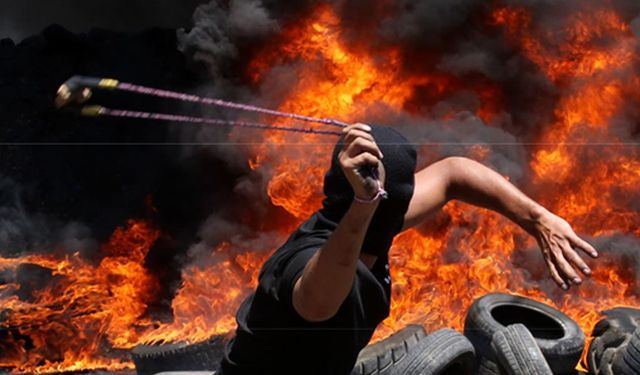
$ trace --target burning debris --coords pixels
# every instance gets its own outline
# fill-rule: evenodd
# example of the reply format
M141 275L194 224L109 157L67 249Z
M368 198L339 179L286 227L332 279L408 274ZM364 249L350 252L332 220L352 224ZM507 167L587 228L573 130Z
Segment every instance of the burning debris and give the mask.
M555 307L575 320L588 333L601 317L599 311L623 305L637 306L640 221L637 186L640 181L638 44L640 5L630 1L571 1L554 4L543 1L407 1L271 2L235 0L224 4L214 1L196 10L194 29L179 34L180 49L208 74L209 85L197 89L209 96L229 98L308 116L388 124L399 127L420 149L420 167L447 155L466 155L494 167L584 233L590 235L603 255L589 281L565 295L546 280L543 263L525 236L501 218L460 205L450 205L430 223L397 237L391 255L393 287L392 315L380 325L374 339L379 340L412 323L421 322L429 333L448 326L462 330L466 311L475 299L490 292L516 293ZM173 240L185 249L177 266L150 267L154 245L170 241L153 219L128 220L144 213L119 218L123 224L102 246L86 235L71 234L67 245L100 248L90 256L74 252L6 254L0 259L2 311L0 323L0 367L13 372L43 372L133 368L128 351L137 344L184 341L195 343L232 332L236 307L256 285L259 266L293 228L319 206L321 178L333 144L314 134L255 133L232 130L227 134L198 124L191 127L171 127L165 140L208 145L207 151L241 171L229 177L231 200L245 209L236 222L227 218L234 209L216 200L197 224L199 238L176 236ZM26 213L17 202L5 205L4 191L19 189L2 177L2 211L12 214L0 227L3 245L27 244L29 232L47 232L44 218ZM207 108L202 114L247 122L262 121ZM202 145L184 146L183 153L194 155ZM169 309L158 304L159 295L171 300ZM65 72L65 78L76 73L102 75L101 71ZM174 293L167 294L164 283L178 284ZM166 275L180 271L179 282ZM292 126L285 118L274 125ZM3 51L20 48L3 43Z

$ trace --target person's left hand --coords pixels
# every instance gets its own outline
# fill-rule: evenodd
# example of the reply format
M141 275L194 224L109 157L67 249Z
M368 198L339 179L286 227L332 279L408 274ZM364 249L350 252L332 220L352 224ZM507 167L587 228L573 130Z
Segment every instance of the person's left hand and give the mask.
M534 225L531 233L536 239L539 245L552 278L562 289L567 290L571 284L578 285L582 283L582 279L579 275L578 270L587 276L591 276L591 270L584 261L575 249L579 249L585 252L594 258L598 256L597 251L588 243L579 237L574 231L568 222L550 212L545 210Z

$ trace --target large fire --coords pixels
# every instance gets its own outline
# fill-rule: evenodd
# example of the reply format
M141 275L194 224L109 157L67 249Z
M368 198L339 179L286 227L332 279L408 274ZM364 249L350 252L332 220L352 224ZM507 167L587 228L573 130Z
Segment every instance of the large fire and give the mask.
M144 266L145 255L160 234L149 221L130 221L114 233L110 242L102 246L103 258L96 264L76 254L0 259L1 272L19 273L21 267L40 267L49 283L29 291L17 283L0 285L0 298L3 308L0 323L0 367L17 372L49 372L99 368L115 370L132 367L126 350L140 343L183 340L195 343L212 335L233 333L235 309L256 284L259 267L270 251L235 248L231 240L212 250L210 262L183 269L182 285L172 303L174 320L167 324L148 317L147 305L157 288L157 280ZM527 147L532 190L543 204L572 223L577 232L594 237L619 233L640 238L640 212L619 203L613 196L634 191L640 183L640 161L637 146L631 146L609 129L626 102L639 99L640 77L634 67L638 57L631 27L612 10L604 8L584 9L566 17L561 36L537 31L527 7L495 7L486 16L486 26L504 31L505 43L520 51L552 84L568 89L556 101L553 122ZM593 264L594 274L584 285L565 294L554 288L542 270L532 270L517 263L525 248L535 249L534 243L504 218L460 204L449 204L441 216L423 227L398 236L391 251L393 287L392 315L379 327L374 339L380 339L408 323L422 322L428 331L444 327L461 329L467 308L475 298L494 291L517 293L554 305L578 321L586 332L590 332L602 309L622 305L640 305L635 281L624 265L605 255ZM289 82L279 109L307 115L339 118L346 121L367 121L367 117L380 111L416 113L458 91L472 91L480 100L474 114L488 123L503 110L501 87L487 79L467 82L440 72L407 73L403 68L403 55L399 47L372 47L344 38L341 20L329 5L320 5L307 18L290 23L278 37L255 54L246 74L257 89L276 65L296 61L296 82ZM291 136L269 131L261 145L252 146L250 164L253 169L271 168L273 175L267 187L270 199L300 222L320 206L322 177L333 145L315 135ZM487 145L470 145L466 154L483 161L491 151ZM456 113L444 113L441 119L444 127ZM429 92L429 103L421 104L419 93ZM293 227L278 228L283 241ZM245 136L237 131L231 138L240 139Z

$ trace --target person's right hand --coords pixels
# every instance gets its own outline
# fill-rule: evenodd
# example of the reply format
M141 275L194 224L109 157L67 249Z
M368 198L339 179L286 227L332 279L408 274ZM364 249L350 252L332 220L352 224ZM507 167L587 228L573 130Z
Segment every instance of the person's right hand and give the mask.
M365 124L358 123L348 126L343 130L344 138L344 145L339 154L340 165L347 179L351 185L356 197L367 200L373 198L377 193L379 188L384 188L385 174L383 164L380 162L383 156L374 139L370 133L372 128ZM378 169L378 178L377 183L371 183L371 179L367 179L362 175L361 170L364 167L372 167Z

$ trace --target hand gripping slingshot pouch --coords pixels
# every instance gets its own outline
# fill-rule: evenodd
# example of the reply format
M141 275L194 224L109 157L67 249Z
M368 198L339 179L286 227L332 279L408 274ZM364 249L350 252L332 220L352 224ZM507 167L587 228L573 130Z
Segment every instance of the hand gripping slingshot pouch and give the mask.
M416 150L405 137L392 128L380 126L372 126L372 134L384 156L383 163L386 172L385 189L388 195L388 199L383 200L378 207L366 233L362 249L364 253L379 256L385 255L388 251L394 238L401 230L404 223L404 217L414 190L414 176L416 165ZM320 212L326 219L337 225L350 206L354 198L353 191L339 164L338 155L343 146L342 141L338 141L333 151L331 166L324 179L324 193L326 197Z

